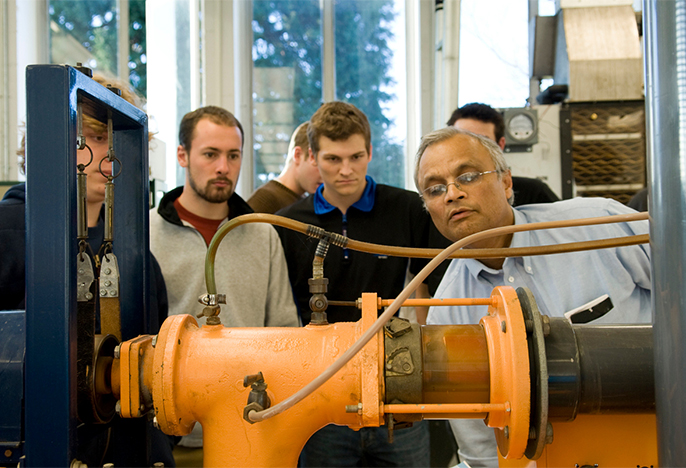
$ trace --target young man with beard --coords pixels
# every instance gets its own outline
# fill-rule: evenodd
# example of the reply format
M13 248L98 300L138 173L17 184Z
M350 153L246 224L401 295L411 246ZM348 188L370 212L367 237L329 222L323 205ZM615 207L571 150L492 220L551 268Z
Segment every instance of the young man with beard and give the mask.
M190 314L197 316L203 309L197 298L207 292L204 273L205 259L209 243L219 227L230 219L253 212L244 200L234 192L239 175L242 157L243 133L241 123L229 112L216 106L207 106L186 114L180 123L177 157L179 163L186 171L185 185L167 193L163 198L158 209L150 212L151 250L158 258L167 286L169 302L169 314ZM299 326L283 251L276 231L269 224L255 223L237 227L228 234L218 248L215 265L215 275L218 292L226 295L226 305L222 307L220 317L223 324L230 327ZM200 447L202 443L199 430L195 429L192 434L183 438L180 444L189 447ZM201 326L206 322L203 317L198 320Z

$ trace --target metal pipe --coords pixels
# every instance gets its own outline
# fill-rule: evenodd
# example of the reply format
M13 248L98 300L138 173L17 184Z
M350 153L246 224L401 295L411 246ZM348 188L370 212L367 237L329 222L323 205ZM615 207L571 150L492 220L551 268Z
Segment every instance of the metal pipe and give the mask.
M686 337L686 323L683 266L686 262L686 232L683 225L686 213L686 0L667 1L643 1L647 132L650 183L649 210L651 217L651 241L653 324L655 347L655 387L658 442L658 458L660 466L686 466L686 438L684 434L684 421L686 417L686 348L683 344Z

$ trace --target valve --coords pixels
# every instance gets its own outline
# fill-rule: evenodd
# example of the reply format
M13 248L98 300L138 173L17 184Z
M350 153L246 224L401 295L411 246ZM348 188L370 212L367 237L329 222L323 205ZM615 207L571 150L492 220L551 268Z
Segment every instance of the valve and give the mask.
M271 406L271 401L266 391L267 387L262 372L258 372L257 374L244 376L243 386L246 387L251 386L251 390L248 397L248 402L244 410L243 416L246 421L252 424L256 423L249 418L249 413L252 411L263 411Z

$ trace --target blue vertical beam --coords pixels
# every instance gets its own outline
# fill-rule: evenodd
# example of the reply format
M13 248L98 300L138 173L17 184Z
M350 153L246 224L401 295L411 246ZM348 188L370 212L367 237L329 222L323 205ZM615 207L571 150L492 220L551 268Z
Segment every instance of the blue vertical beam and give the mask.
M27 132L26 136L27 158L27 179L26 306L25 451L28 466L69 466L75 449L76 405L76 326L75 261L77 253L75 213L76 209L76 125L75 104L76 95L72 93L76 71L55 65L55 67L27 67Z
M56 65L34 65L27 68L27 192L26 293L25 450L27 467L69 466L74 457L76 445L76 267L76 112L77 96L98 103L105 116L107 107L113 110L115 152L123 164L121 176L115 179L114 246L122 277L120 283L123 339L127 339L145 332L149 315L148 166L147 137L147 115L71 67Z
M646 99L650 185L649 211L651 216L650 234L652 258L652 298L654 314L653 323L655 349L655 386L659 465L667 467L686 467L686 276L684 270L686 263L686 140L686 0L646 0L643 5L645 57Z

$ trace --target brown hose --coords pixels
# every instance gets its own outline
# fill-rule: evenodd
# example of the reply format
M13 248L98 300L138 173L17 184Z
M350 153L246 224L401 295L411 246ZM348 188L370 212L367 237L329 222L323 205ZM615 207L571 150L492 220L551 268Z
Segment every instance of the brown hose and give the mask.
M382 313L374 324L364 332L360 338L321 374L297 392L276 405L263 411L250 411L248 417L253 421L258 422L277 415L293 406L308 396L340 370L351 358L365 346L368 342L396 312L400 307L435 268L459 249L478 241L488 238L507 235L517 232L544 229L636 221L648 219L648 212L626 215L618 215L594 218L505 226L476 233L456 242L444 250L427 264L409 283L386 310ZM608 242L605 248L620 245L613 242ZM353 249L353 240L346 247ZM615 241L618 239L608 239L605 241ZM645 235L645 243L649 239ZM511 256L499 254L499 256ZM369 245L374 244L359 243Z

